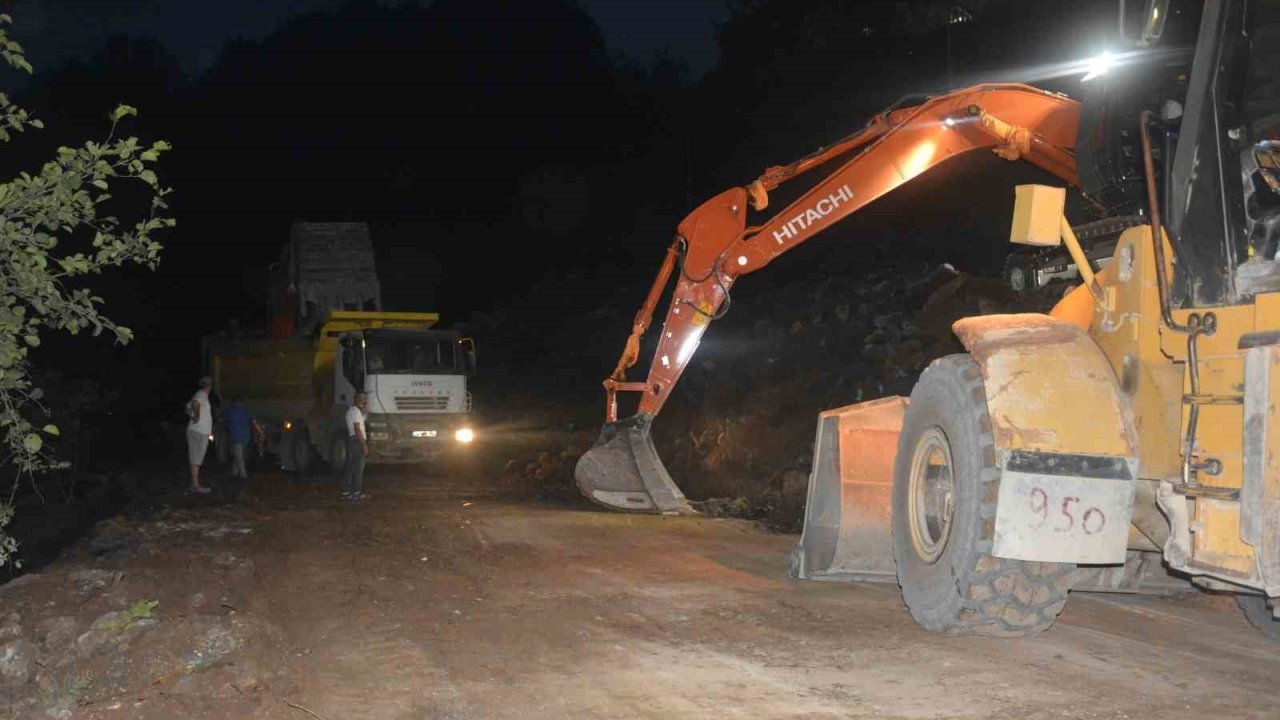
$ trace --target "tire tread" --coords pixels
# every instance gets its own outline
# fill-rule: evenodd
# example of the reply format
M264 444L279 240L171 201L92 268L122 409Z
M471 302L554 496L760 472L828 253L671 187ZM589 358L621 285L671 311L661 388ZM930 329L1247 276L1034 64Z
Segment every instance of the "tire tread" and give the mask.
M1001 474L997 466L994 439L987 410L985 389L978 365L969 355L953 355L936 360L922 373L921 384L932 374L949 374L965 382L964 394L974 400L967 410L973 424L979 431L979 451L983 466L979 478L981 486L979 515L981 528L976 547L978 554L972 566L954 576L955 586L952 590L960 603L939 603L935 593L923 593L924 598L912 599L904 591L904 598L913 616L926 628L950 635L971 635L1005 637L1033 635L1049 628L1065 604L1075 571L1074 564L1023 561L998 558L990 554L993 546L996 510Z

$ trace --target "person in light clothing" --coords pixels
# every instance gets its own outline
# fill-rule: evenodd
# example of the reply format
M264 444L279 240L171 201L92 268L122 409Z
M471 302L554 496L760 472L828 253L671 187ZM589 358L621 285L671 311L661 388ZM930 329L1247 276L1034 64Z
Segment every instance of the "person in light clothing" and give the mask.
M209 493L210 489L200 484L200 469L207 450L212 429L212 412L209 396L212 385L210 377L204 377L199 380L198 389L187 405L187 412L189 419L186 435L189 454L190 474L190 491L199 494Z
M348 433L346 465L344 474L346 490L341 497L347 500L363 500L369 497L362 489L364 464L369 453L366 429L367 392L357 392L353 399L353 404L348 410L345 417L346 428Z

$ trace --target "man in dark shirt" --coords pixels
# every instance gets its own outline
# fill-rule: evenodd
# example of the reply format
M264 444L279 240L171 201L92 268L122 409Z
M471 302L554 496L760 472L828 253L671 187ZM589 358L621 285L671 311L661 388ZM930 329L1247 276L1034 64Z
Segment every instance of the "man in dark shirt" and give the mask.
M251 440L255 432L261 432L261 428L242 403L240 397L233 397L230 404L223 412L223 419L226 427L232 463L231 472L232 477L247 478L247 472L245 466L245 448Z

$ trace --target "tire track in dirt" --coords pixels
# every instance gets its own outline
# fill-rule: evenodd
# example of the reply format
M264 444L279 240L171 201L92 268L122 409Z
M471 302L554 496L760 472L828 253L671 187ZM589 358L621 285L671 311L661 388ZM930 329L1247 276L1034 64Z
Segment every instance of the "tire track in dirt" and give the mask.
M1265 690L1280 672L1280 650L1251 635L1239 614L1198 601L1072 598L1059 625L1037 638L1006 640L940 637L912 624L893 585L806 583L786 579L786 556L796 538L764 534L743 521L627 516L508 498L473 478L419 479L400 473L371 479L372 501L355 506L339 504L322 492L296 488L266 501L257 540L264 610L288 635L296 700L326 718L484 718L526 720L573 718L913 718L1062 720L1152 716L1175 718L1274 716L1277 707Z

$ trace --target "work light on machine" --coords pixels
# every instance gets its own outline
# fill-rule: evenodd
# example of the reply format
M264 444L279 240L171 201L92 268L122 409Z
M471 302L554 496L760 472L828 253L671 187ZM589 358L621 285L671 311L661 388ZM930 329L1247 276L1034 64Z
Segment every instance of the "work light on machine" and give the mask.
M466 444L471 443L474 439L475 435L473 430L470 428L460 428L455 433L455 440L461 443Z
M1111 70L1115 63L1116 59L1112 53L1108 52L1104 52L1092 58L1089 62L1086 75L1081 80L1081 82L1087 82L1106 74Z

